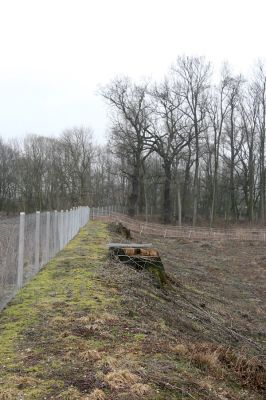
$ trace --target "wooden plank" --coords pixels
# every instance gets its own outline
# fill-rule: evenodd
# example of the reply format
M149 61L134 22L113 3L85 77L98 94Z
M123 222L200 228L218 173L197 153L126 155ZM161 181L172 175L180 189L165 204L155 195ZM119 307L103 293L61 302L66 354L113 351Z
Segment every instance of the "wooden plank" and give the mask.
M110 248L147 248L152 247L152 243L143 243L139 244L133 243L108 243L108 245L106 245Z

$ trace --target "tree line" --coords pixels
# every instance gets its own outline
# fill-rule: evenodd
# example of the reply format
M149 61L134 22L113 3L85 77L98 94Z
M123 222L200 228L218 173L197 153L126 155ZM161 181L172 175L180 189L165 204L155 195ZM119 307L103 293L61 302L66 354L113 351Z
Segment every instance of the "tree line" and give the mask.
M98 206L115 204L124 207L130 216L143 215L159 219L165 223L199 223L208 221L211 226L222 219L228 221L248 220L265 223L265 146L266 102L266 70L262 63L258 62L250 79L233 74L226 64L222 69L218 83L213 82L211 64L201 57L182 57L178 58L162 82L135 82L126 77L118 77L99 90L100 94L109 106L110 121L107 145L96 145L90 128L73 128L65 131L57 138L30 135L21 143L0 141L0 211L27 211L66 208L78 205Z
M251 223L255 220L264 223L265 219L265 126L266 104L266 72L264 64L258 61L252 77L248 80L241 75L234 75L226 64L222 69L218 83L213 84L211 64L201 57L178 57L168 74L162 82L136 82L124 77L115 79L108 85L101 89L101 94L111 109L110 144L122 174L129 185L129 195L127 201L129 215L133 216L146 210L146 214L160 214L165 223L176 221L180 226L184 220L196 225L200 219L208 220L211 226L217 218L235 221L247 218Z
M68 129L57 138L32 135L28 135L22 143L14 141L7 143L0 139L0 211L13 212L23 211L30 212L38 210L56 210L65 209L80 205L102 205L113 203L112 194L114 190L109 172L110 168L110 160L105 148L94 144L91 128L81 128Z

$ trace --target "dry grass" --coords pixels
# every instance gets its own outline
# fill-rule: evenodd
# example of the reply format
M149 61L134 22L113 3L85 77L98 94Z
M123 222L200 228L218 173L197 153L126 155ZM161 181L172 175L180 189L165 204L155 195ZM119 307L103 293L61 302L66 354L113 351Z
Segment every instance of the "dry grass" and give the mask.
M18 392L13 389L5 389L1 390L0 388L0 400L13 400L17 398L19 394L19 392Z
M79 391L76 389L71 387L65 390L56 397L56 400L83 400L81 395Z
M84 398L84 400L105 400L107 399L105 394L102 390L98 389L96 389L92 391L89 395Z
M120 361L120 360L111 356L107 356L103 358L101 358L97 364L100 370L107 371L112 371L118 369Z
M258 258L263 251L255 246L251 246L253 258L257 257L252 271L244 263L248 256L242 257L236 262L236 249L215 244L170 241L154 243L159 249L169 276L169 284L159 289L157 283L148 273L136 271L130 267L106 260L106 247L107 237L105 226L97 222L92 224L51 266L42 270L1 318L0 345L0 372L3 377L0 383L0 399L17 400L19 394L27 400L47 399L68 400L224 400L263 400L265 387L265 367L262 362L263 335L257 334L262 330L264 313L262 271L264 267ZM38 288L38 297L33 297ZM86 259L79 256L86 254Z
M118 371L111 372L105 376L105 381L108 386L113 390L119 390L128 389L139 381L139 377L136 375L127 370L116 370Z
M97 361L101 359L101 357L100 353L96 350L86 350L88 351L81 352L79 355L80 359L83 361Z
M152 393L152 389L150 385L139 383L135 383L137 384L133 384L133 386L131 388L131 392L135 395L140 398L142 398L146 396L151 394Z

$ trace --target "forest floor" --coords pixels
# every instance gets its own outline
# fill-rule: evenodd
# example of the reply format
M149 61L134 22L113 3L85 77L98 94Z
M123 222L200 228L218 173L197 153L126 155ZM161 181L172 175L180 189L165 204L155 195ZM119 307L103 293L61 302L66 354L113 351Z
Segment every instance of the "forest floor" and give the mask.
M155 279L146 272L139 272L130 267L107 259L107 241L125 241L109 230L107 224L100 221L91 221L45 268L21 290L0 316L0 400L32 399L93 400L131 400L138 399L161 400L181 399L260 400L265 399L266 377L263 354L265 350L265 300L266 246L262 243L243 243L177 240L151 240L159 250L169 278L169 284L160 288ZM150 238L136 237L135 241L150 241Z

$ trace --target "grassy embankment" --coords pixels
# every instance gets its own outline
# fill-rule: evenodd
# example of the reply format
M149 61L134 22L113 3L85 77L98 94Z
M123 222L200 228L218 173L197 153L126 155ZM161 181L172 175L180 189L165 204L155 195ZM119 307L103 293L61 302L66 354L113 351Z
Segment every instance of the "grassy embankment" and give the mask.
M190 322L183 318L184 310L176 308L173 300L179 296L177 288L159 289L149 275L106 260L108 235L106 225L100 222L90 222L69 245L20 291L16 297L0 316L0 400L31 399L99 400L118 399L148 399L152 400L167 399L263 399L261 384L264 372L253 368L249 360L241 359L232 351L209 342L197 341L197 337L204 336L203 328L197 320Z

